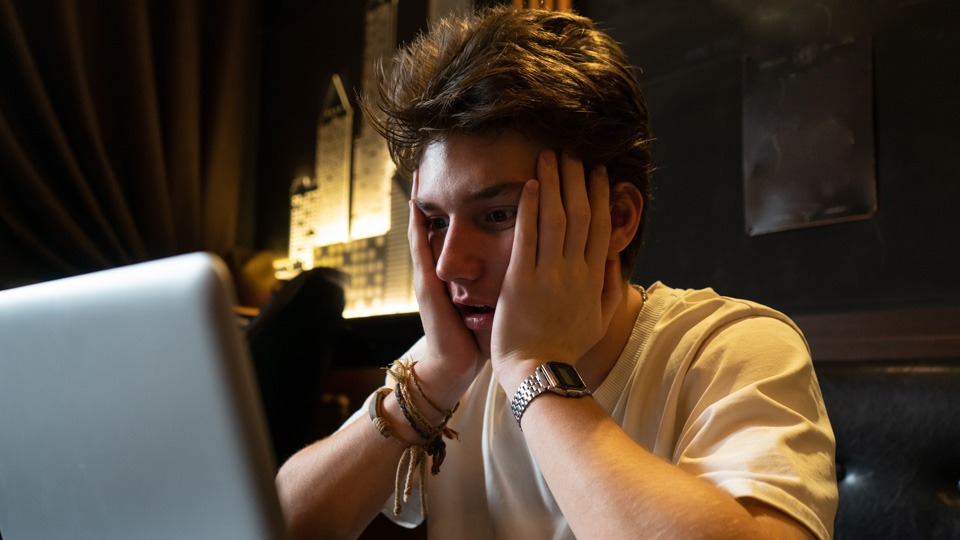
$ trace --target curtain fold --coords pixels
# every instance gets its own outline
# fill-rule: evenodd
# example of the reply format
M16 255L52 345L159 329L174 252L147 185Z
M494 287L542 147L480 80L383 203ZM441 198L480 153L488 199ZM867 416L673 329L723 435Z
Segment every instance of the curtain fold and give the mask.
M254 0L0 0L0 234L11 234L34 266L44 268L47 275L62 276L203 249L226 256L234 247L246 130L251 122L256 53L258 47L257 6ZM11 254L0 254L0 280L9 264Z

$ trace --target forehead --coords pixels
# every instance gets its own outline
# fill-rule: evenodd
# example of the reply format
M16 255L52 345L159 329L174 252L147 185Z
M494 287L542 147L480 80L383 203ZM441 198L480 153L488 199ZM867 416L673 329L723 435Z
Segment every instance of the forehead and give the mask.
M418 190L416 197L418 201L433 203L477 197L486 190L508 184L522 183L536 177L536 165L539 154L543 147L524 136L513 132L484 136L453 134L430 144L424 151L418 171Z

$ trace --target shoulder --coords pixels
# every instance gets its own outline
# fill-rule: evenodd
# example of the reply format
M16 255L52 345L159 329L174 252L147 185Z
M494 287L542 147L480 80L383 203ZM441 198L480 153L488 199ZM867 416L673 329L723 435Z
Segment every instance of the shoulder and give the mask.
M787 316L771 308L751 301L722 296L710 289L690 290L673 289L658 283L652 289L649 297L659 303L659 316L646 348L644 362L661 366L664 382L670 381L671 390L679 390L676 384L683 386L685 395L698 394L719 383L734 387L774 377L797 376L809 379L813 373L809 347L800 330Z
M740 318L751 317L768 317L781 322L795 329L794 323L783 313L762 304L748 300L720 295L711 288L697 289L674 289L659 282L650 288L650 293L664 296L663 307L661 314L661 323L686 324L694 326L705 323L711 325L723 325Z
M719 341L726 344L740 341L745 346L757 347L771 343L789 342L807 347L801 331L789 317L774 309L752 301L719 295L712 289L673 289L658 282L651 289L651 296L660 296L662 305L656 327L656 339L676 342L674 346L699 349L709 341Z

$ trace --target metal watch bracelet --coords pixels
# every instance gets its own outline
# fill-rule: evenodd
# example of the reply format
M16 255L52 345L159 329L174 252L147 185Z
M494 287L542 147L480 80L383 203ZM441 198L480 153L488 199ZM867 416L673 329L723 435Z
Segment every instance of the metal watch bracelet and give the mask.
M530 402L536 397L546 391L547 387L540 378L540 368L538 367L533 374L523 381L518 388L511 402L511 408L520 429L522 430L521 421L522 416Z
M511 402L511 410L522 432L521 419L530 402L538 396L547 391L562 386L561 382L552 380L554 378L547 372L548 362L537 367L531 375L520 384ZM562 393L556 392L560 395L568 397L581 397L592 393L585 388L581 391L573 391L568 393L565 389Z

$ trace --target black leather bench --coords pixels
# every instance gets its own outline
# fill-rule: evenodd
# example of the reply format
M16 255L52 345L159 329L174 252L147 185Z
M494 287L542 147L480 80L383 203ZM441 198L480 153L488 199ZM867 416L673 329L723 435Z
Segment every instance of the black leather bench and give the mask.
M837 440L837 469L840 500L835 526L835 539L840 540L881 539L960 539L960 361L843 361L818 363L817 371L823 395Z
M840 499L835 525L835 540L960 539L960 308L931 309L830 315L822 317L794 317L810 342L820 386L837 440L837 468Z

